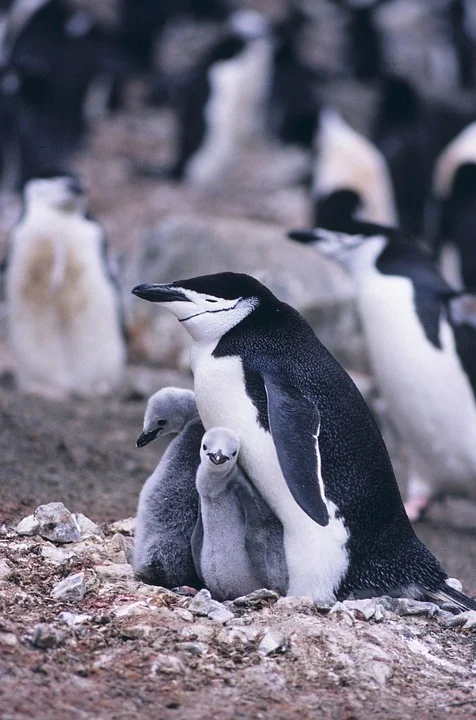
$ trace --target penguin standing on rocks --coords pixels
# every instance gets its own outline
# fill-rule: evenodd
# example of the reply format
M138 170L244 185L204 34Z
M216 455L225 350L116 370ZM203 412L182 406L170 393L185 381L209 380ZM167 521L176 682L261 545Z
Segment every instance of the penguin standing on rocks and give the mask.
M174 314L193 338L191 356L197 405L205 428L220 426L233 430L240 439L240 462L252 483L283 525L283 540L289 579L288 595L309 595L325 603L355 595L403 594L435 598L455 597L455 591L446 584L447 575L430 552L416 537L405 512L388 454L378 429L364 401L347 374L316 337L311 327L294 309L277 299L267 288L250 276L230 272L162 284L139 284L132 292L142 298L162 305ZM476 608L476 602L456 594L462 608Z
M86 217L86 201L81 187L73 176L37 178L27 183L24 192L24 212L10 237L6 283L9 341L14 357L16 378L20 390L61 398L73 393L84 395L106 394L116 388L123 374L126 355L119 296L101 226Z
M363 326L371 362L389 417L407 448L409 467L407 513L412 520L418 519L431 498L443 493L458 494L476 499L476 297L469 295L460 295L443 280L430 256L400 235L398 231L364 222L341 222L337 217L332 231L319 228L307 231L292 231L289 237L315 246L320 253L337 261L351 273L355 284L357 306Z
M168 386L160 390L149 399L144 417L144 428L136 443L137 447L143 447L157 438L172 433L177 434L168 447L156 468L143 486L139 498L134 546L133 565L136 575L145 582L170 588L182 586L203 587L194 566L191 545L191 539L198 517L198 496L195 485L195 478L200 461L200 450L204 429L199 417L193 391Z
M236 434L225 428L213 428L204 435L200 452L201 461L196 476L196 486L200 500L200 515L192 537L192 547L195 564L206 586L217 600L233 599L261 588L273 589L284 595L287 589L287 572L284 554L282 526L237 464L240 442Z

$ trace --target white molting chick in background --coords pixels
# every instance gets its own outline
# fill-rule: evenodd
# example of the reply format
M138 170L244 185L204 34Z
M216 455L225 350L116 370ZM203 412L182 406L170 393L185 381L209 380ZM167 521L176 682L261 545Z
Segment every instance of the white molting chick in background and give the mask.
M6 286L9 340L14 357L16 378L20 390L63 399L72 393L83 395L107 394L116 388L121 379L126 358L119 297L107 258L103 233L99 224L85 217L86 203L82 190L74 177L59 176L30 180L25 186L23 215L11 234L9 248Z

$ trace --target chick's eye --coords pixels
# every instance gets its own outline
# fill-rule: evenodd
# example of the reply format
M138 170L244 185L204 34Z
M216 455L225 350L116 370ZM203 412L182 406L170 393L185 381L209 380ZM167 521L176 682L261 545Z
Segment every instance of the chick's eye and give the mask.
M207 446L205 445L203 445L203 450L206 451L207 450Z
M233 458L234 457L237 455L237 451L234 451L232 454Z
M217 301L216 299L206 298L206 302L212 303L216 303Z

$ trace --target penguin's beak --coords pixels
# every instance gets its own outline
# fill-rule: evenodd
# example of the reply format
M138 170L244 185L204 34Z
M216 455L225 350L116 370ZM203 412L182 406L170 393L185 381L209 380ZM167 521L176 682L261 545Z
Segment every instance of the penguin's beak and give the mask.
M153 430L146 432L145 431L141 433L136 442L136 447L141 448L145 446L157 438L162 428L158 427Z
M131 292L135 295L151 302L162 303L179 301L182 302L191 302L184 293L172 285L170 284L152 284L146 283L134 287Z
M211 462L215 465L220 465L224 463L229 460L229 457L223 454L221 450L219 450L215 453L209 453L207 454Z
M287 236L291 239L304 244L316 242L320 239L317 231L312 229L304 230L299 229L297 230L292 230L287 233Z

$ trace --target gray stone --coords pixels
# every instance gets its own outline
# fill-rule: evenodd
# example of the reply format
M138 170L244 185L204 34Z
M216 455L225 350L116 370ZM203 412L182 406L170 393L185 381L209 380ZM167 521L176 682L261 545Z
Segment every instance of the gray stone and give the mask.
M193 623L194 621L194 615L188 610L184 608L176 608L174 611L175 615L179 617L186 622Z
M8 563L5 559L0 559L0 580L7 580L10 575L11 575L12 571L12 569Z
M205 655L208 649L208 644L201 642L181 642L176 644L177 650L181 650L193 655L197 656L201 656Z
M215 622L219 623L224 624L231 620L235 617L233 613L224 606L215 607L208 613L207 617Z
M285 596L279 598L274 606L276 610L285 610L293 612L291 613L297 612L305 614L311 614L316 611L314 600L309 596Z
M431 617L440 613L440 608L435 603L418 601L410 598L400 598L395 600L394 601L394 606L392 609L396 614L401 616L424 615Z
M41 547L41 554L46 560L55 564L60 565L66 563L74 555L74 551L61 547L57 547L50 544L46 544Z
M58 620L63 623L67 625L72 626L79 625L91 620L92 616L87 614L74 613L67 611L62 611L58 616Z
M444 623L446 627L460 627L464 630L476 631L476 611L470 610L471 611L466 611L445 620Z
M39 506L34 513L34 517L38 524L37 533L44 538L53 542L62 543L78 542L81 538L81 531L76 521L73 516L62 502L55 502Z
M94 567L94 569L99 577L114 579L128 578L133 578L134 574L133 569L131 565L127 564L112 563L108 565L98 565Z
M46 623L39 623L33 628L33 632L31 638L31 644L36 647L43 649L46 649L54 647L60 644L62 637L60 633L50 625Z
M271 630L268 630L262 638L258 645L258 651L262 654L266 656L276 652L283 653L285 652L288 646L289 642L285 635L281 632L275 629Z
M136 524L136 517L128 517L130 518L123 519L110 524L109 526L111 530L118 533L122 533L130 535L134 535Z
M216 608L217 601L213 600L210 593L207 589L202 589L193 597L188 606L188 610L194 615L201 616L207 616L209 612Z
M100 529L97 524L92 521L87 517L81 513L74 513L72 514L80 530L82 539L93 536L102 536L102 533Z
M38 530L39 524L33 515L29 515L21 520L16 527L16 531L19 535L30 536L36 535Z
M13 647L18 644L18 640L17 636L13 633L0 631L0 644L9 647Z
M259 589L244 596L241 596L233 600L233 604L238 607L247 607L256 609L257 608L267 606L278 601L279 595L274 591L266 589Z
M54 599L65 602L78 602L82 600L86 591L86 583L84 570L69 576L57 584L52 590L51 594Z
M150 674L153 676L160 673L171 675L177 675L185 673L185 667L182 661L174 655L164 654L158 654L152 663Z

